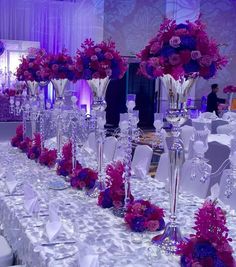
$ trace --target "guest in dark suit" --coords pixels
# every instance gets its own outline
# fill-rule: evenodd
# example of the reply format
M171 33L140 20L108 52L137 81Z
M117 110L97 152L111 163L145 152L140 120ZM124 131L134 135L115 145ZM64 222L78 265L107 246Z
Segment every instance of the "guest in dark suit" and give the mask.
M218 89L219 91L218 84L212 84L211 86L211 90L212 90L210 94L207 97L207 110L208 112L212 112L215 111L216 115L219 116L218 105L220 103L225 103L225 99L218 98L217 95Z

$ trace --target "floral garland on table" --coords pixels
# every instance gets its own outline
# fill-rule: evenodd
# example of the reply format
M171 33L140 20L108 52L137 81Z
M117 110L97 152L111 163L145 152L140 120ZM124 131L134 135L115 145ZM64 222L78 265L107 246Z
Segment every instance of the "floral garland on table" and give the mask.
M104 192L100 192L98 199L98 205L102 207L103 208L112 208L110 207L120 208L124 206L125 194L125 187L123 178L124 170L124 165L119 161L116 162L108 165L107 168L106 172L109 179L107 186L107 187ZM131 195L130 196L131 202L135 198Z
M62 149L62 158L58 163L57 169L57 173L58 175L67 176L71 176L72 174L72 142L70 141L64 145ZM76 164L76 169L80 170L82 167L77 161Z
M21 124L17 126L16 131L16 135L12 137L11 141L11 145L14 147L19 147L20 144L23 140L23 125Z
M194 73L199 73L199 75L205 79L209 79L215 75L217 70L223 68L227 63L226 58L220 55L219 46L215 40L209 38L206 32L205 26L199 19L194 22L186 21L186 23L176 24L176 21L171 19L165 19L163 23L160 25L160 29L155 37L149 41L149 44L137 55L141 60L139 69L139 73L150 79L154 79L168 73L176 80L184 76L188 76Z
M18 147L22 152L27 153L28 153L29 148L32 146L32 140L28 137L27 137L21 142L20 143Z
M40 157L41 153L41 137L40 133L35 133L34 135L34 139L29 144L27 152L27 157L32 160L36 160Z
M55 149L50 150L46 148L44 148L41 152L40 156L39 157L39 163L42 165L49 166L47 167L52 167L56 164L57 154L57 150Z
M75 63L72 58L67 52L65 49L60 53L56 54L48 54L44 59L42 63L42 71L41 75L43 76L47 76L49 80L54 79L67 79L71 81L76 81Z
M196 220L193 228L197 233L190 235L190 239L186 242L181 243L178 248L178 254L181 255L181 267L216 267L235 267L236 265L235 261L232 256L233 250L229 243L232 239L228 235L229 230L226 226L226 219L224 211L219 207L217 207L215 202L210 201L206 201L203 206L198 211L195 215Z
M159 231L165 229L164 213L163 209L162 209L155 205L150 203L149 201L141 200L135 200L134 202L130 203L126 212L125 217L125 221L131 230L136 232L151 231Z
M77 170L71 176L70 183L72 187L76 189L80 189L80 190L85 188L89 190L90 189L94 188L96 181L98 178L98 173L93 170L89 168L83 168L79 169L75 169Z
M227 94L228 93L236 93L236 86L230 85L226 86L223 90L223 92Z
M26 57L22 56L21 63L17 69L16 74L17 80L22 81L38 81L36 82L44 81L48 80L48 75L46 75L42 66L42 61L46 58L46 54L45 50L41 49L31 49Z
M76 68L78 73L77 75L81 78L88 80L93 79L102 79L108 77L111 79L121 79L124 75L128 67L127 62L122 58L120 54L116 49L115 43L110 40L106 42L102 41L103 42L96 44L92 39L86 39L81 46L81 50L77 49L76 64Z

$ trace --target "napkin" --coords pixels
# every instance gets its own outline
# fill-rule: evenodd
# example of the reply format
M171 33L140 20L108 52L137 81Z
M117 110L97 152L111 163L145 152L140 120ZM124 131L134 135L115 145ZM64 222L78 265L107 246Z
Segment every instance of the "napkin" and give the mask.
M98 256L97 253L96 255L92 247L83 242L79 242L79 248L78 259L79 267L99 267L99 263Z
M137 175L137 178L141 178L142 179L146 177L146 170L142 168L144 167L139 166L135 166L134 169L134 173L136 177Z
M49 203L49 220L46 224L46 233L50 242L54 240L58 235L60 232L62 226L60 218L58 214L56 205L53 203Z
M38 211L39 209L39 201L38 197L36 193L33 189L29 184L24 184L23 191L24 189L24 206L26 210L29 214L32 214Z

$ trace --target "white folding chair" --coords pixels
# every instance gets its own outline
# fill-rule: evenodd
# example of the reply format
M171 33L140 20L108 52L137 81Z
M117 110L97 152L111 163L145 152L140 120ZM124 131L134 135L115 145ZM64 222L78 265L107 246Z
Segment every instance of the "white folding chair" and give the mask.
M229 205L232 209L236 210L236 190L232 185L232 194L228 199L225 194L225 193L227 186L227 179L230 171L229 169L225 169L223 172L223 173L220 180L220 189L219 198L225 205Z
M104 158L106 162L111 162L114 158L114 156L117 144L117 138L113 136L110 136L105 138L104 147Z
M135 149L131 165L132 171L133 172L135 173L135 169L139 169L142 170L144 176L148 174L152 158L153 152L152 148L151 148L147 145L137 145L136 149Z
M9 245L5 238L2 236L0 236L0 267L2 267L11 266L13 263L13 254L12 250Z
M165 153L161 154L158 165L157 170L155 175L155 179L160 180L158 181L164 182L166 183L169 177L170 162L169 161L169 155L166 151Z

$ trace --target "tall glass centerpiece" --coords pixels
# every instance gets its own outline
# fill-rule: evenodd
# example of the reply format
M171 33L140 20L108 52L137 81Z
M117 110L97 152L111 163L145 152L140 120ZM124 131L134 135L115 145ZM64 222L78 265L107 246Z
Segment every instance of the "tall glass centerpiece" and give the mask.
M168 107L166 113L166 120L172 124L172 129L173 143L169 149L170 171L170 221L167 225L164 234L153 238L153 242L159 246L168 253L175 254L178 245L183 239L177 220L177 204L182 165L184 161L184 151L182 143L179 136L179 129L183 122L187 119L186 100L191 88L196 80L196 77L202 77L208 79L214 76L217 70L226 65L227 60L219 54L219 47L215 40L209 39L205 30L205 25L202 24L200 20L178 24L173 19L165 19L161 25L157 34L141 52L138 56L141 60L139 69L139 73L150 79L161 77L163 87L167 90L168 98Z

